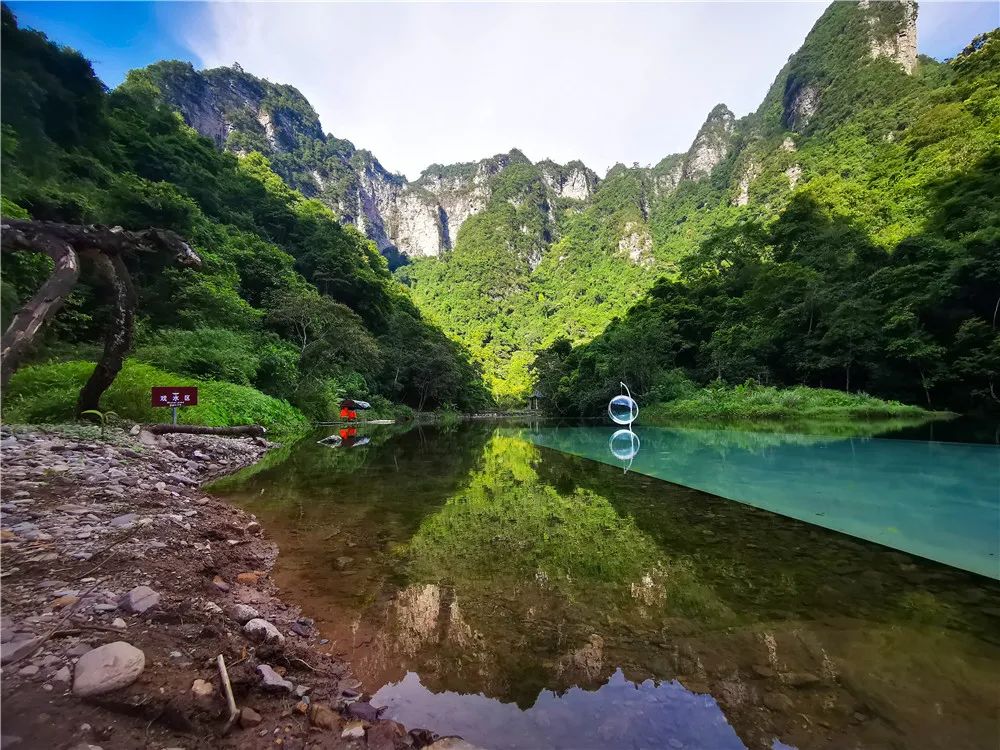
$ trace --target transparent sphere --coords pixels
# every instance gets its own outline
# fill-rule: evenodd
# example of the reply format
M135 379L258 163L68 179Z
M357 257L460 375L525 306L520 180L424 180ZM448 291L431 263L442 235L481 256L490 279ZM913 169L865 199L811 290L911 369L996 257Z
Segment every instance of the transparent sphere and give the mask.
M640 447L640 441L638 435L630 430L626 429L622 429L615 432L611 437L609 441L609 448L612 454L618 459L622 461L630 461L638 454Z
M630 424L637 418L639 411L638 405L631 397L624 395L618 395L609 402L608 411L610 418L617 424L623 425Z

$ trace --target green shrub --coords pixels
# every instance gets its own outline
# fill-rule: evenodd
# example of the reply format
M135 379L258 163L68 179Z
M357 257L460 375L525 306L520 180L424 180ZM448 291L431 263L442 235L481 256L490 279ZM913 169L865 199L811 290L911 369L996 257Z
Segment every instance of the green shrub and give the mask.
M113 411L122 418L139 422L166 422L171 416L167 409L151 407L150 393L152 386L197 386L199 390L199 406L179 409L179 423L215 426L228 426L242 424L260 424L275 432L297 431L308 427L308 422L302 414L287 402L267 396L252 388L221 381L201 381L166 372L150 365L130 360L125 365L113 384L101 399L101 410ZM25 367L14 374L3 398L3 420L10 423L59 423L73 420L76 401L80 390L94 369L93 362L72 361Z
M139 346L133 354L134 358L162 369L202 379L226 381L241 385L250 385L255 382L260 363L260 357L253 337L223 328L199 328L195 330L160 330Z

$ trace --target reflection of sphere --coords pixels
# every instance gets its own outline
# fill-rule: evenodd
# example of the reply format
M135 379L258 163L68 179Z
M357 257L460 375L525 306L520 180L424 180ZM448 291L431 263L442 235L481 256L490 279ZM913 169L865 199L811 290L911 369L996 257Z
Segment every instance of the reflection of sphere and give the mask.
M615 457L622 461L630 461L636 456L640 448L640 441L638 436L630 430L623 429L615 432L611 437L609 441L609 446L610 450Z
M630 396L622 395L618 395L611 400L608 407L609 416L615 423L623 425L632 423L637 418L639 410L637 404Z

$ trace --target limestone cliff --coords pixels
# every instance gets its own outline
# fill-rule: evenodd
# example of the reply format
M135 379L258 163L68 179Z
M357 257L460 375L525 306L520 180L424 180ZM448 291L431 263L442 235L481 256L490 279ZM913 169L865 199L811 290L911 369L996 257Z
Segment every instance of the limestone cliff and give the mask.
M686 156L681 173L683 178L695 180L708 176L729 152L735 123L735 115L723 104L718 104L709 114L707 119L698 132Z

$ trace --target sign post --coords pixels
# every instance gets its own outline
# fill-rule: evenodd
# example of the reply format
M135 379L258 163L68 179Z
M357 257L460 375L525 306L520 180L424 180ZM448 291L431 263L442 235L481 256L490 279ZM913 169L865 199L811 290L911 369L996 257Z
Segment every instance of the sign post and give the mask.
M177 425L177 408L182 407L194 406L198 404L198 387L183 386L177 387L159 386L152 388L151 399L153 407L170 407L172 411L172 424Z

